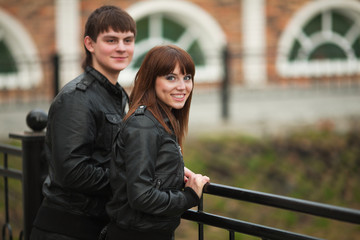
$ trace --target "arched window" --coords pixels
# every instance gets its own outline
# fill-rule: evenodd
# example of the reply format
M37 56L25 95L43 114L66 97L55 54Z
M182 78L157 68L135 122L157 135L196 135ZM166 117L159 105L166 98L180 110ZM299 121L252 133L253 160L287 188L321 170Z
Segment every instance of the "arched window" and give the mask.
M203 51L201 47L198 39L187 31L186 26L184 26L164 14L155 14L150 16L147 16L137 21L137 29L139 33L136 40L136 45L140 44L139 50L140 48L146 51L143 53L139 53L133 65L136 68L140 67L142 61L148 49L146 48L141 48L141 44L148 44L145 42L152 42L152 39L162 39L158 42L167 42L176 44L181 46L186 49L193 59L197 67L198 66L205 66L205 59ZM160 31L157 31L157 27L159 27Z
M342 75L359 74L360 70L360 3L353 1L330 0L311 2L299 12L292 20L283 33L278 49L277 66L280 75L287 77L313 77Z
M4 41L4 40L1 39L1 35L2 35L0 32L0 74L16 73L18 71L16 65L15 60L12 55Z
M134 58L130 66L121 73L119 79L121 84L126 85L131 84L138 69L145 55L152 47L162 44L174 44L186 50L192 57L196 66L196 82L212 82L221 80L223 73L222 52L225 45L225 36L215 20L200 8L191 3L177 0L170 1L160 0L161 1L141 2L137 3L127 10L137 22L137 32ZM178 11L181 9L186 9L186 11Z
M18 21L0 9L0 89L14 89L18 88L23 89L27 89L41 81L42 73L36 49L29 35Z

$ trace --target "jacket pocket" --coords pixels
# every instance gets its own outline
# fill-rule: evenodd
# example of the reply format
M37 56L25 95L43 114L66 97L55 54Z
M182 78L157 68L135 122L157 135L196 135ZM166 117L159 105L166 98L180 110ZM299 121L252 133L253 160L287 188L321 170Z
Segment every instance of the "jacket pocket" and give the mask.
M105 149L110 150L111 150L113 142L114 142L117 132L119 131L122 120L122 119L121 115L112 113L109 113L105 114L104 132L103 135L104 139Z

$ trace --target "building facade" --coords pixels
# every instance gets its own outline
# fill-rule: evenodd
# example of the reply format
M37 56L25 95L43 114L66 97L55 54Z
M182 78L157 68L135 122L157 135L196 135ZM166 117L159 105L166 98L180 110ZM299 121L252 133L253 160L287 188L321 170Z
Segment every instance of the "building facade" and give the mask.
M311 86L315 84L354 84L359 82L360 64L360 0L186 0L106 0L102 1L90 0L18 0L14 1L0 0L0 103L16 99L20 101L49 100L54 96L54 56L59 56L59 66L60 78L58 84L59 88L82 72L81 65L83 57L83 30L86 19L93 10L101 5L107 4L116 5L128 11L136 21L138 30L134 59L131 65L120 74L119 80L122 85L130 87L135 74L146 52L153 46L166 43L176 44L188 51L192 56L196 64L196 82L200 85L218 86L223 80L228 68L228 75L231 84L247 88L266 88L272 86ZM228 51L228 59L224 60L224 49Z

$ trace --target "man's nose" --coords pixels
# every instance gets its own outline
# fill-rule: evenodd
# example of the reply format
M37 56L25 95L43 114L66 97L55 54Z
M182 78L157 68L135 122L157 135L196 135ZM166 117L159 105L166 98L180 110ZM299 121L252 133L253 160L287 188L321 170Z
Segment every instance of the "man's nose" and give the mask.
M125 51L125 45L123 41L119 41L119 43L117 45L117 50L120 51Z

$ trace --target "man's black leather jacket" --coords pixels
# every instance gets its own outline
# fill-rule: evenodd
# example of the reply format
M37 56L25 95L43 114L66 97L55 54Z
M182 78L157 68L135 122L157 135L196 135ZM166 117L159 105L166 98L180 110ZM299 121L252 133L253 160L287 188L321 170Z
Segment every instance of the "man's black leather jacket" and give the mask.
M116 141L114 149L114 156L111 161L110 174L110 181L114 196L107 206L107 210L112 222L116 223L119 228L133 230L149 232L159 231L172 233L179 224L181 215L186 210L197 205L199 200L197 195L190 187L183 190L184 184L184 164L180 147L177 142L175 135L169 134L155 118L152 113L144 108L138 108L133 115L128 118L123 124Z
M122 121L128 99L126 92L118 85L113 85L101 74L91 67L87 67L84 73L64 86L51 105L49 112L45 145L46 156L49 167L49 174L46 179L43 186L44 201L43 206L65 211L73 214L106 219L105 204L112 196L109 181L109 166L113 141Z

